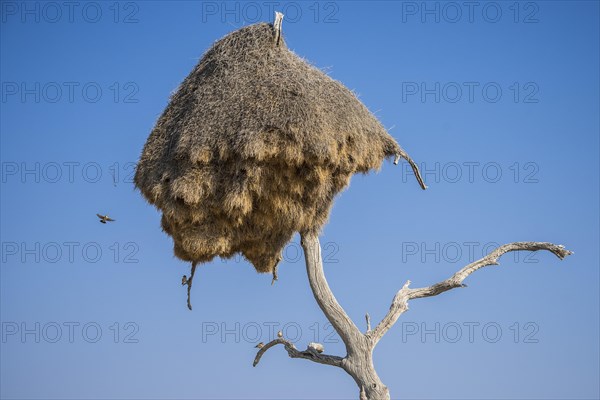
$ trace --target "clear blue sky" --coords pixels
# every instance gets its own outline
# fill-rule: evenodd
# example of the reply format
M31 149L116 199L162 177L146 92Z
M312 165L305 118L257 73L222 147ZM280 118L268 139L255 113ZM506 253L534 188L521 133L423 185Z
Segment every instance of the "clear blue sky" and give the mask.
M386 163L379 174L357 176L338 198L323 236L326 275L338 300L361 328L367 311L376 323L385 313L394 294L408 278L418 287L442 280L497 243L517 241L549 241L565 245L576 253L562 262L550 254L504 256L500 266L482 270L468 278L468 287L433 298L416 300L375 350L376 367L395 398L593 399L599 397L599 2L475 2L471 9L462 2L389 2L278 3L286 15L283 25L288 47L355 91L405 149L421 164L430 190L422 192L405 167ZM160 231L160 214L143 200L131 183L132 166L171 93L214 41L244 24L272 20L271 3L167 2L30 3L1 1L1 235L2 249L0 309L2 323L0 397L13 399L66 398L238 399L279 398L356 399L356 385L343 371L288 357L281 348L272 349L254 369L255 344L280 328L302 348L315 339L324 343L327 353L344 354L310 293L297 239L287 248L277 285L270 287L271 276L257 274L245 260L215 261L199 268L192 293L193 312L187 310L180 278L190 267L172 256L172 240ZM117 221L107 226L97 223L96 212L111 214Z

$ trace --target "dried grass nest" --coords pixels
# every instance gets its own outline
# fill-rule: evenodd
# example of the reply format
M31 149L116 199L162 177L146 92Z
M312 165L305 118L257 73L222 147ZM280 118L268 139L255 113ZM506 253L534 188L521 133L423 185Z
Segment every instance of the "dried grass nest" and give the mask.
M148 138L137 166L135 185L147 200L162 212L162 229L174 239L174 253L180 259L197 263L210 261L216 256L228 258L239 252L260 272L275 272L283 248L296 232L319 231L326 222L336 194L347 186L352 175L379 169L385 158L407 158L424 188L414 163L378 121L351 91L302 59L287 48L277 24L260 23L241 28L223 37L210 48L175 93Z

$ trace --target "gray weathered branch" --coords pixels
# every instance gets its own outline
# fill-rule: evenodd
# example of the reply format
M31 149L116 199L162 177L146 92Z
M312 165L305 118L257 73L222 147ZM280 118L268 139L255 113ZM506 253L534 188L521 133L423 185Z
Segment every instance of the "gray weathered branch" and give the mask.
M468 265L446 280L429 287L410 289L409 298L411 299L434 296L454 288L461 287L465 287L462 283L470 274L479 269L491 265L499 265L498 260L503 254L514 251L533 251L546 250L551 252L562 260L573 253L561 246L546 242L516 242L507 244L501 246L483 258Z
M191 297L191 291L193 280L195 273L197 265L197 263L192 261L190 276L189 278L184 275L182 279L182 285L187 285L187 305L189 310L192 310Z
M400 154L397 154L394 160L394 165L397 165L400 158L404 158L409 164L410 165L417 180L419 184L423 190L427 189L427 187L424 182L420 173L420 171L417 165L409 155L405 151L401 149L399 153Z
M372 341L371 346L374 348L377 343L395 323L401 314L405 312L408 308L408 287L411 281L407 281L403 287L399 290L393 299L392 303L388 312L386 315L370 334Z
M304 252L307 272L311 289L316 300L319 306L345 344L349 355L351 355L355 347L362 338L362 334L354 323L339 304L330 289L324 274L321 253L321 248L317 234L313 232L309 232L301 234L301 242Z
M283 338L277 338L264 345L258 352L252 366L256 366L259 362L261 358L268 349L278 344L283 344L286 351L291 358L301 358L310 360L314 362L338 367L342 368L343 358L336 356L328 355L320 353L309 347L304 351L298 351L293 343Z
M394 324L402 313L408 309L408 300L425 297L435 296L451 289L467 286L461 283L472 273L481 268L491 265L498 265L498 259L504 254L513 251L520 251L524 250L531 251L546 250L551 252L561 259L573 253L561 246L546 242L516 242L502 245L486 256L466 266L447 279L428 287L411 289L408 287L411 281L407 281L394 298L387 314L371 333L373 347Z
M278 46L280 42L281 37L281 33L282 23L284 15L283 14L279 12L275 12L275 17L274 21L273 26L275 30L275 44Z

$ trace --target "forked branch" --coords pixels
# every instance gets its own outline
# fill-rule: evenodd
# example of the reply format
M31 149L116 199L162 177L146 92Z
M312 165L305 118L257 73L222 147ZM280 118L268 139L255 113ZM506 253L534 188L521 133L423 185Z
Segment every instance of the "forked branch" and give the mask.
M407 281L404 286L400 289L394 298L387 314L372 332L371 336L373 347L394 324L402 313L408 309L408 300L418 298L434 296L455 288L467 286L461 283L472 273L481 268L491 265L498 265L498 259L504 254L513 251L520 251L524 250L531 251L546 250L551 252L561 259L573 253L561 246L546 242L516 242L501 246L483 258L468 265L457 272L449 278L443 281L428 287L411 289L408 287L411 281Z
M307 271L311 289L318 304L344 342L347 353L346 357L341 357L322 354L323 348L319 344L311 343L305 351L298 351L292 343L281 336L265 345L256 346L261 347L256 356L253 365L256 366L266 351L278 344L282 344L291 358L301 358L322 364L340 367L353 377L360 389L360 399L390 399L389 392L378 376L373 365L372 352L378 342L408 308L408 301L417 298L434 296L457 287L464 287L463 281L473 272L488 265L497 265L499 257L508 252L524 250L533 251L546 250L551 252L561 259L573 253L560 246L543 242L517 242L501 246L483 258L468 265L447 279L429 287L410 289L410 280L400 289L394 298L389 311L375 329L371 330L370 317L366 313L367 330L365 334L361 333L334 297L324 276L320 246L317 234L313 232L303 232L301 236L306 262Z

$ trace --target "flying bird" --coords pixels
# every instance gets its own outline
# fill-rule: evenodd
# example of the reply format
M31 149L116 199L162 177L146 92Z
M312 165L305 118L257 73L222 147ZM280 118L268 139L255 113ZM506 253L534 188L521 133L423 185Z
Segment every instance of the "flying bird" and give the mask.
M264 347L264 343L263 342L259 342L255 347L255 348L259 348L259 349L263 347Z
M115 221L115 220L111 218L107 215L96 214L97 216L100 220L99 222L105 224L106 224L108 220L108 222L112 222Z

